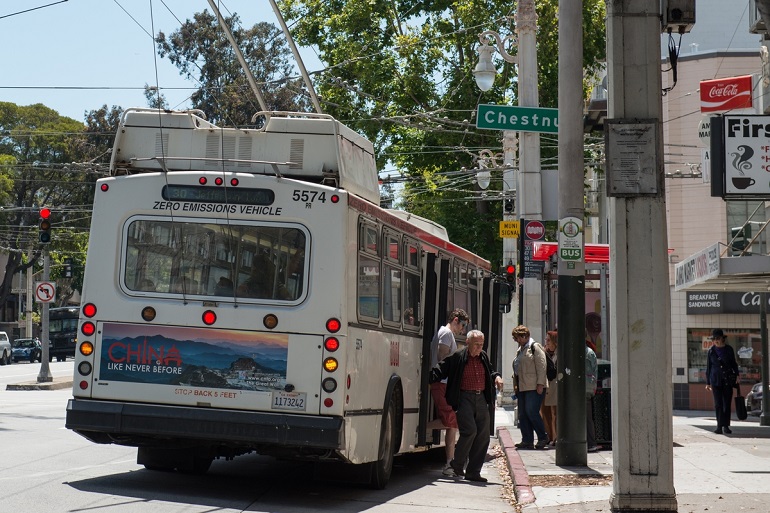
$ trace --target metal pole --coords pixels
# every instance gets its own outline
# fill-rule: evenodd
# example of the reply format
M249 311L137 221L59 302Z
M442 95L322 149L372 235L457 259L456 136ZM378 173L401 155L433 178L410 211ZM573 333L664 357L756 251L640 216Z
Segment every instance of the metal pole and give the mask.
M27 284L27 290L25 308L25 331L26 337L34 338L32 317L33 287L33 268L29 267L26 274ZM28 256L30 263L32 260L33 252L30 248Z
M284 20L275 0L270 0L271 5L281 26L283 32L289 44L302 76L311 98L311 100L318 114L323 113L319 101L300 54Z
M45 301L42 305L41 318L42 331L41 335L42 355L42 360L40 370L37 379L37 383L52 382L53 377L50 371L49 362L49 303ZM48 248L43 250L44 265L42 281L49 281L50 261Z
M519 106L538 107L539 101L537 74L537 16L534 0L519 0L515 17L519 51L518 60ZM517 210L519 219L542 220L542 195L540 149L540 134L536 132L520 132L520 152L517 195ZM521 307L523 311L523 321L529 328L533 338L542 342L544 334L542 314L542 302L541 285L538 278L524 278L523 283L523 291L518 300L525 303Z
M585 328L585 277L584 246L582 229L584 216L583 185L582 58L582 1L560 0L559 5L559 70L558 93L559 115L559 229L558 282L558 318L559 338L557 363L561 375L558 382L557 428L556 465L583 466L587 465L586 418Z
M768 385L768 371L770 360L770 356L768 353L768 340L767 317L767 291L760 293L760 318L761 336L762 358L762 368L760 372L760 377L762 384L763 395L760 419L760 425L765 426L770 425L770 415L768 412L770 405L770 400L767 399L770 387Z
M268 107L257 85L256 80L247 63L229 27L220 12L214 0L208 0L209 4L216 15L219 23L235 54L246 76L248 82L257 99L262 111L267 111Z

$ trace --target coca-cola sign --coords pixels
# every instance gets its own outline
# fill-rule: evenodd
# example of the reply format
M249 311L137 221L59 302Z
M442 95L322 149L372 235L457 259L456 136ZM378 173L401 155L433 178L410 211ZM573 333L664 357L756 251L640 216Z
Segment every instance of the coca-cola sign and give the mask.
M702 81L700 83L701 112L724 112L739 109L752 108L753 104L752 99L752 76L743 76Z

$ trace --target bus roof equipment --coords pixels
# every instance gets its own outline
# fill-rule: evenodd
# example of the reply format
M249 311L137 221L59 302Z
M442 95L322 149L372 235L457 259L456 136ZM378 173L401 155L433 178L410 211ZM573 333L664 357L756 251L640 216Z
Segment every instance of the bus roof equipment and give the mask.
M377 171L372 143L330 116L323 114L279 112L258 112L253 118L264 117L262 128L221 128L207 121L201 110L173 111L142 108L129 108L123 113L113 149L110 172L113 176L141 172L207 170L274 175L278 178L287 177L339 187L359 196L377 206L380 198Z

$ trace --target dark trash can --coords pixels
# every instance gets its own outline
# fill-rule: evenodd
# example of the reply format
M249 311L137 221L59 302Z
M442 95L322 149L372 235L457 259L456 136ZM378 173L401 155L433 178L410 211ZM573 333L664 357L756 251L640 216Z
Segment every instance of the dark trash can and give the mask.
M600 445L611 445L612 439L611 408L611 390L608 388L597 388L596 393L592 400L593 410L593 414L596 442Z

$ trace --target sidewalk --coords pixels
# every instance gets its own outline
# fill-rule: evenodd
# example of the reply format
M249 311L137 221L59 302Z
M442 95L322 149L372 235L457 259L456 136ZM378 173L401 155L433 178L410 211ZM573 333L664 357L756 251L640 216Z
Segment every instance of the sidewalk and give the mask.
M73 384L73 377L53 377L52 381L40 383L36 381L30 381L6 385L6 390L12 391L27 390L58 390L66 388L72 388Z
M748 512L770 512L770 426L759 426L759 417L750 415L746 421L731 421L733 433L729 435L718 435L713 432L716 426L713 412L691 411L675 411L673 419L673 449L674 483L679 512L733 513L737 511ZM609 497L612 491L612 449L587 454L588 467L560 467L555 464L556 449L516 451L513 444L520 441L520 432L513 424L513 411L498 407L495 418L499 442L507 458L518 501L525 513L573 513L577 512L610 513ZM574 483L576 475L597 477L593 482L608 483L589 486L559 486L565 482Z

